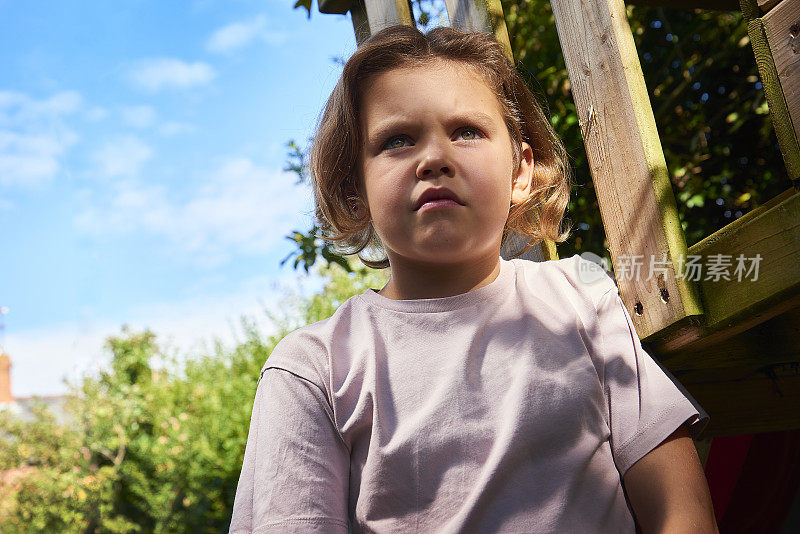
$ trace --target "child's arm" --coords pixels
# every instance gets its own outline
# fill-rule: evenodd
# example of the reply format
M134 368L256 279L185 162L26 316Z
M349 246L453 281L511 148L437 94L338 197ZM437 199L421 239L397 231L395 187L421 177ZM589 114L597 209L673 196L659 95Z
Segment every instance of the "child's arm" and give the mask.
M698 435L708 422L708 416L673 377L654 359L643 348L630 315L621 299L617 286L610 277L586 285L586 290L594 299L598 322L589 326L589 336L595 344L592 354L608 405L608 420L613 458L622 478L627 498L641 531L646 534L657 532L717 532L708 486L690 434Z
M699 458L685 423L675 431L658 446L645 455L629 468L623 478L624 486L638 523L644 534L660 532L681 533L718 533L710 493Z
M248 534L254 532L261 534L316 533L346 533L348 529L348 515L349 453L334 424L332 410L325 394L319 386L308 380L281 368L267 368L264 372L257 389L242 469L236 494L230 530L231 534Z

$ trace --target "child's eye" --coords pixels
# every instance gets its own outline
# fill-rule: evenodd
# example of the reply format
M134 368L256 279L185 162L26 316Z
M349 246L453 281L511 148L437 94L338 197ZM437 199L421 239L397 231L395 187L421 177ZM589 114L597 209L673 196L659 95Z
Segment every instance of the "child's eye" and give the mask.
M473 140L477 138L481 135L480 131L474 128L469 127L463 128L459 134L459 138L466 140Z
M390 149L401 148L405 146L405 142L408 141L410 145L410 140L407 136L403 135L397 135L399 136L394 136L390 138L384 143L383 148L386 149Z

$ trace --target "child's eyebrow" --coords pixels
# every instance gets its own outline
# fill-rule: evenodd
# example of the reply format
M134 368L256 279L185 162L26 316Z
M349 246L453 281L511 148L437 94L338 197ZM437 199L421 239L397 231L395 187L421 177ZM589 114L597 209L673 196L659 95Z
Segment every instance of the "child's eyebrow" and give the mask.
M376 145L383 142L385 137L395 132L408 129L412 126L413 122L408 120L405 116L393 116L378 123L378 125L368 131L367 139L369 145Z
M383 142L388 135L412 128L415 123L404 116L392 116L380 122L368 132L367 141L369 145L375 145ZM490 130L493 123L492 117L484 112L476 110L466 112L461 112L448 118L446 124L450 127L454 127L457 125L472 124L484 130Z

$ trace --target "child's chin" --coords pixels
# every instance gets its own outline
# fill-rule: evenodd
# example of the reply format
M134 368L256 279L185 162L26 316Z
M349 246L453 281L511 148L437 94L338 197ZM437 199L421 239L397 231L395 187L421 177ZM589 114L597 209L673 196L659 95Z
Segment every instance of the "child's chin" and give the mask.
M472 245L469 240L442 239L438 240L432 240L417 247L415 253L420 261L425 261L433 263L456 263L466 261L474 261L478 255L474 245Z

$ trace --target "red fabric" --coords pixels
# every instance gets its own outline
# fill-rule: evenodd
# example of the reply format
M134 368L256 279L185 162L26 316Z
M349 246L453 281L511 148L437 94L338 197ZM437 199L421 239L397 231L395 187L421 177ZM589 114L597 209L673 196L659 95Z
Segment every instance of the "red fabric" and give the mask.
M705 470L709 484L720 533L733 534L757 532L767 534L779 532L800 487L800 430L793 430L716 438L712 442Z
M711 445L705 467L705 474L708 482L717 523L721 522L741 472L754 434L734 436L725 436L712 439Z
M720 531L724 533L749 533L758 532L768 534L777 533L784 521L795 496L800 480L800 430L756 434L752 441L737 484L731 496L723 519L719 523Z

